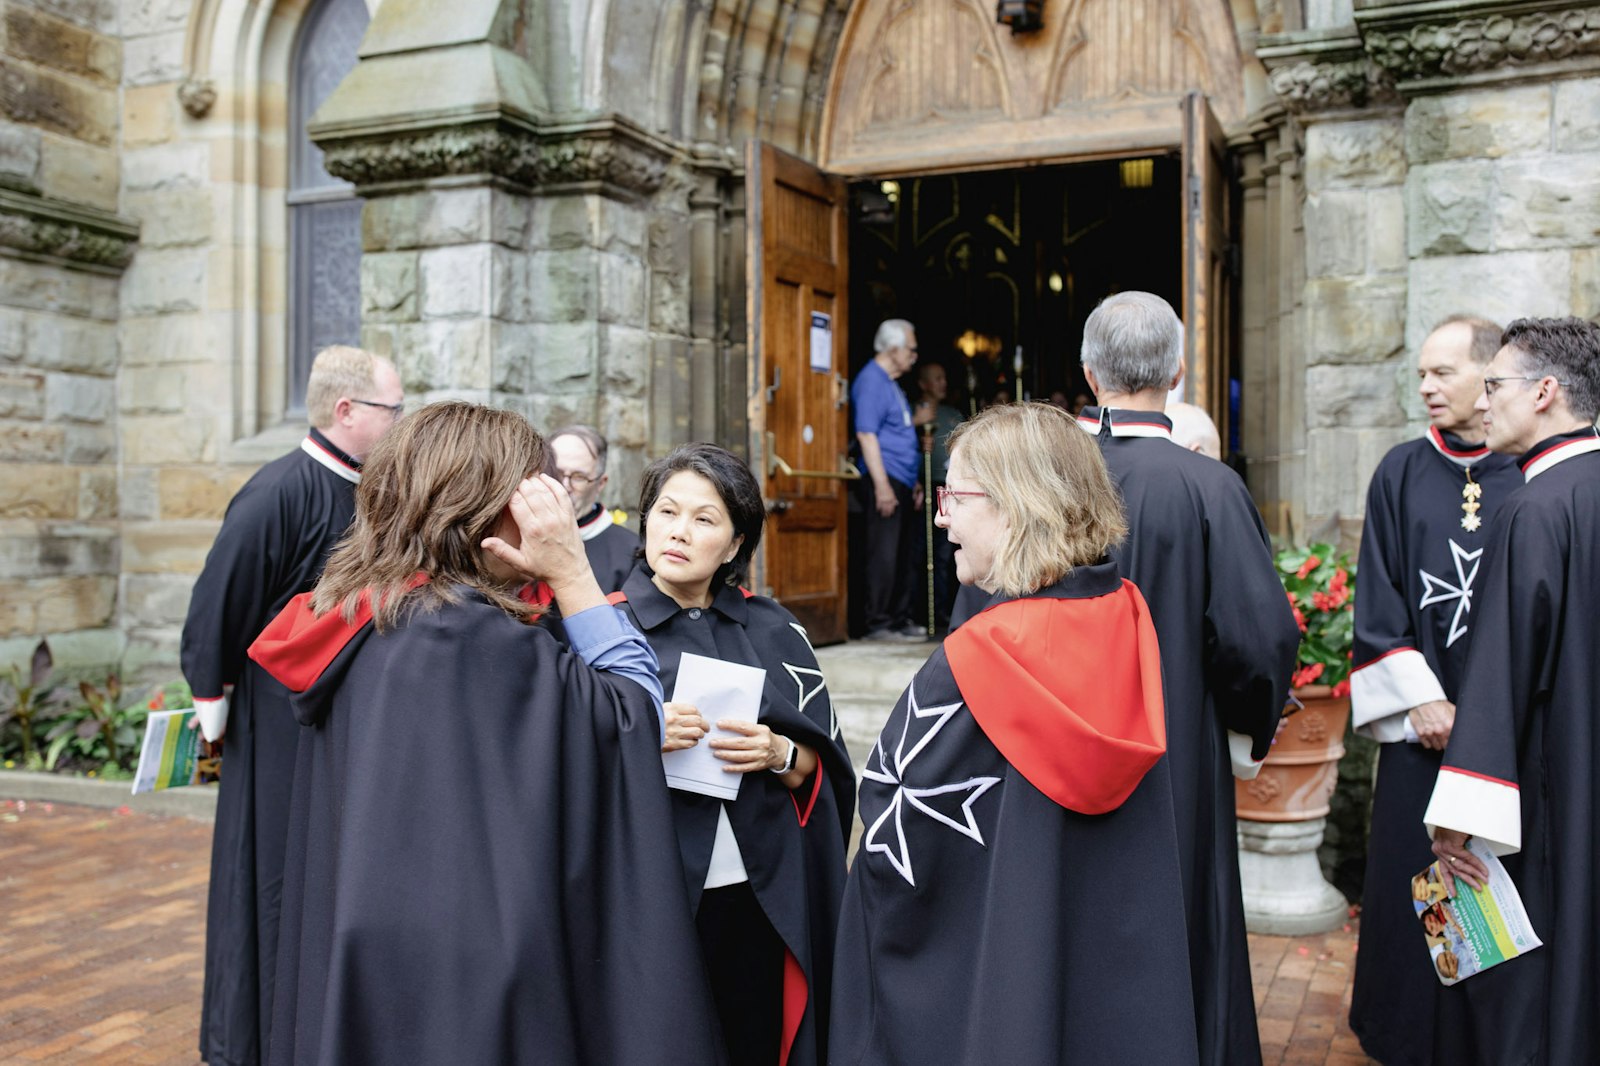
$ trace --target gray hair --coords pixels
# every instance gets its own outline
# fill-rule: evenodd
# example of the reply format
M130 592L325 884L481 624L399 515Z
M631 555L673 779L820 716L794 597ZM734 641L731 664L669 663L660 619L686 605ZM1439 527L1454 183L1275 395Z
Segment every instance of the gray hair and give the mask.
M1166 391L1179 371L1184 344L1184 327L1170 305L1162 298L1146 292L1128 291L1109 296L1098 305L1085 323L1081 357L1082 364L1094 373L1102 392L1132 394L1154 389Z
M915 331L913 324L906 319L887 319L878 326L874 341L874 352L879 353L893 349L907 347L910 334Z
M1568 315L1560 318L1522 318L1510 323L1502 338L1504 346L1512 348L1518 355L1518 367L1533 377L1553 376L1562 384L1569 411L1583 422L1593 424L1600 415L1600 325Z
M606 440L595 428L582 424L571 424L559 428L551 432L547 439L552 445L559 438L570 436L579 439L591 453L598 463L597 475L605 472L608 447Z

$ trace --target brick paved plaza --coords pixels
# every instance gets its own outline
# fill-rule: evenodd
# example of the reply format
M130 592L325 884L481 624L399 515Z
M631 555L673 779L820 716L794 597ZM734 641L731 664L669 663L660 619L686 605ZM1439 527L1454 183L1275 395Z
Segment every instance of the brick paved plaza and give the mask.
M145 1064L195 1063L211 825L186 819L36 802L0 801L0 1063L77 1062ZM1367 1063L1344 1021L1356 947L1353 927L1322 937L1299 939L1251 936L1251 953L1266 1064L1353 1066Z

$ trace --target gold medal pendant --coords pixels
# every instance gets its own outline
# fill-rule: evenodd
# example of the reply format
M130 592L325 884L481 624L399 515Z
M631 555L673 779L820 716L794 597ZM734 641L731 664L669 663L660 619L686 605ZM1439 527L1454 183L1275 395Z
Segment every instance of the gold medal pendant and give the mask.
M1462 489L1463 502L1461 506L1464 514L1460 524L1467 532L1476 532L1481 526L1482 520L1477 513L1481 508L1482 485L1473 480L1470 466L1466 471L1466 483Z

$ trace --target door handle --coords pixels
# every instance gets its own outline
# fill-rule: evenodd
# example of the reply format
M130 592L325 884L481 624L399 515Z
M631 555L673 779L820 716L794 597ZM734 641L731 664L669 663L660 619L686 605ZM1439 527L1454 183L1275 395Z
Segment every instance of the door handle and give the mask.
M799 470L794 468L777 454L775 447L775 434L768 432L767 437L767 472L769 477L778 474L789 477L819 479L832 479L852 481L862 479L862 472L842 453L839 457L839 467L834 470Z

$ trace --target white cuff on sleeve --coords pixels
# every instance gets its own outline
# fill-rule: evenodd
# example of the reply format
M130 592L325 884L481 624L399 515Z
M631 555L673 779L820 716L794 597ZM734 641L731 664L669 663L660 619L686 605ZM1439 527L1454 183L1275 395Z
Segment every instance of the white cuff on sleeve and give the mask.
M194 705L202 734L208 742L214 742L224 734L229 714L229 700L227 696L214 699L194 699Z
M1446 699L1441 685L1422 654L1414 649L1402 648L1389 653L1358 668L1351 674L1352 721L1358 731L1369 724L1432 701L1442 701Z
M1398 712L1391 715L1370 720L1354 727L1355 733L1381 743L1391 743L1417 740L1414 730L1410 726L1408 712Z
M1263 762L1252 759L1251 754L1253 741L1250 736L1229 730L1227 735L1230 759L1233 775L1240 780L1251 780L1258 776Z
M1520 851L1521 833L1520 794L1517 785L1447 766L1439 774L1423 820L1431 837L1437 829L1448 829L1466 833L1483 842L1498 856Z

